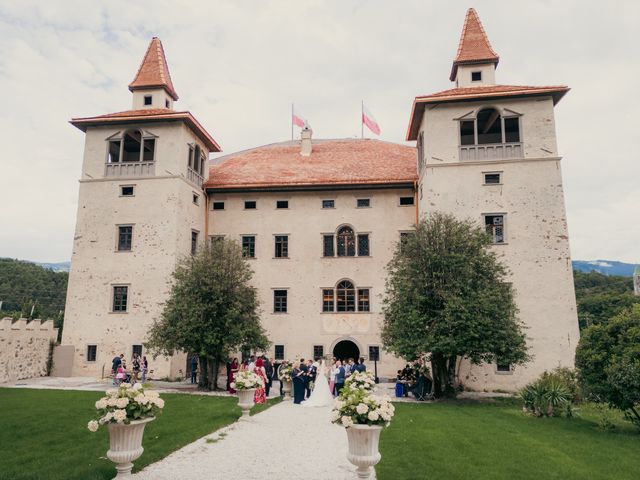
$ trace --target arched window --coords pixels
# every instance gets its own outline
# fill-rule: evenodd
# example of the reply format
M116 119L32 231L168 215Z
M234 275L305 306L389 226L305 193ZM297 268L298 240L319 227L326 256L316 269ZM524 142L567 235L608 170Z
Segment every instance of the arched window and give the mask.
M356 288L351 280L342 280L333 288L326 288L322 290L322 298L323 304L322 311L326 313L339 312L370 312L370 299L369 288Z
M347 226L344 226L339 229L337 233L337 256L355 256L356 252L356 248L355 235L353 229Z

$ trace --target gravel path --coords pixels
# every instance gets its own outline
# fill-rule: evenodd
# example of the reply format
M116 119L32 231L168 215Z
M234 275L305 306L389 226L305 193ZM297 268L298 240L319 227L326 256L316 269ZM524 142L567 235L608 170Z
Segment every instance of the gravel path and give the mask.
M356 478L355 467L346 460L347 438L343 428L329 422L330 407L306 408L287 400L253 417L248 421L240 421L202 438L173 453L164 459L147 467L133 476L138 480L172 480L176 479L237 480L253 479L268 480L296 479L315 480L351 480Z

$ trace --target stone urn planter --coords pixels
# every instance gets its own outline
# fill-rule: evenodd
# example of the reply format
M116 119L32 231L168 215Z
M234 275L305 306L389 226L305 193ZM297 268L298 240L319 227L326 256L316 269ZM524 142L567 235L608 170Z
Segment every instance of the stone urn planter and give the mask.
M144 431L146 424L154 420L155 416L138 420L134 420L127 424L109 423L108 427L110 439L110 447L107 453L107 458L116 464L117 475L115 479L128 478L131 476L131 471L133 466L132 462L140 457L145 449L142 446L142 440Z
M239 398L238 405L242 411L242 415L240 420L248 420L250 417L250 410L254 405L255 388L253 389L241 389L237 390L238 400Z
M371 478L372 466L376 465L381 459L381 455L378 450L380 434L383 427L376 425L373 426L357 424L346 428L348 440L348 451L347 458L351 463L357 467L357 471L358 478L367 479Z
M282 390L284 395L283 396L283 400L289 400L293 397L291 396L292 388L292 381L283 381L283 386Z

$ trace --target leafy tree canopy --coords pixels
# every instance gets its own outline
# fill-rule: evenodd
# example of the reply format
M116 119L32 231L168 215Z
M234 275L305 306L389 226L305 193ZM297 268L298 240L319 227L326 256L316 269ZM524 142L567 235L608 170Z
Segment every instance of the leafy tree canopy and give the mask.
M146 345L153 354L171 355L176 351L183 351L200 355L200 385L204 388L216 388L217 372L219 363L226 360L232 353L242 349L265 349L269 343L259 321L257 292L250 284L252 272L237 243L222 239L198 251L196 255L184 258L177 266L173 275L173 287L160 319L155 321L149 333L149 339Z
M476 364L498 360L505 363L522 364L528 360L522 323L517 319L517 309L514 301L512 287L506 278L507 271L490 248L491 240L485 231L470 221L461 221L450 215L435 213L419 223L414 233L399 243L388 269L382 338L385 348L402 357L411 359L430 352L435 396L453 395L456 360L463 356Z
M604 323L593 325L583 331L576 352L576 366L579 372L580 380L586 392L597 399L607 402L612 406L624 411L628 419L640 427L640 305L635 305Z

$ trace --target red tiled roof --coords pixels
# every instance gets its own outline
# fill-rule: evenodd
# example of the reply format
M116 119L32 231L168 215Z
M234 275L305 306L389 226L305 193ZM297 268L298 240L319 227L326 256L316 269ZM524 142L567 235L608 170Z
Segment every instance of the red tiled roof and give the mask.
M129 90L133 92L135 89L164 88L169 95L175 100L178 100L178 96L173 86L167 63L162 44L159 38L153 37L134 80L129 85Z
M77 118L73 118L70 123L85 133L88 127L110 124L123 124L145 122L153 122L182 121L192 130L211 152L220 152L221 148L213 138L189 111L176 111L164 108L159 109L150 109L130 110L91 117Z
M551 86L520 86L498 85L455 88L428 95L419 96L415 98L412 109L411 116L406 138L408 141L417 139L418 131L424 110L426 104L432 104L450 102L481 100L489 98L497 98L531 96L548 95L552 97L554 105L571 89L565 85Z
M209 179L205 187L212 190L293 188L300 188L325 185L335 186L342 185L368 185L411 184L417 180L416 159L415 148L371 139L340 139L336 140L314 140L311 156L300 156L300 141L291 141L269 145L232 154L216 159L217 164L210 166Z
M463 64L471 64L485 62L491 62L497 64L499 60L498 54L493 50L482 24L474 8L470 8L467 12L464 23L457 52L452 67L450 78L451 82L455 80L458 65Z

